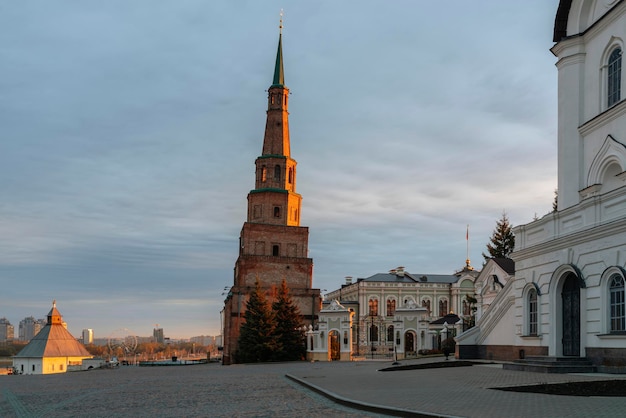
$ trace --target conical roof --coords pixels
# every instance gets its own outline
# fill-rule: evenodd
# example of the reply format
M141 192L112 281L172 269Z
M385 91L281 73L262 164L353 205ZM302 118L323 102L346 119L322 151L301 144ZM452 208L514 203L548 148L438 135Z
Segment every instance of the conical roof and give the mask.
M32 358L53 357L93 357L80 342L79 343L63 325L62 317L56 307L56 303L54 301L53 305L48 315L48 322L41 330L15 357L28 357Z

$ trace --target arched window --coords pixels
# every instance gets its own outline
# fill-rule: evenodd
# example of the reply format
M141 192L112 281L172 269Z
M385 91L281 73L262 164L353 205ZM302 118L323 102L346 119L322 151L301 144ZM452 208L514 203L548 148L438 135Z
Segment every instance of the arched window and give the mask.
M610 332L622 332L626 331L625 310L625 301L624 297L625 285L624 278L618 274L614 274L611 279L609 288L610 298Z
M441 317L445 316L448 312L448 301L444 299L443 299L439 301L439 316Z
M275 256L279 256L279 245L273 245L272 248L272 255Z
M537 292L535 289L531 289L528 293L528 334L535 336L538 334L538 313L537 296Z
M609 56L607 68L607 105L609 108L621 100L621 83L622 51L620 48L616 48Z
M281 180L281 169L280 165L276 165L274 171L274 179L275 181L280 182Z
M394 336L394 326L392 325L387 328L387 342L393 342Z
M371 298L369 301L369 315L372 316L377 316L378 314L378 300L374 298Z
M261 175L261 181L264 182L266 181L267 177L267 170L266 166L262 166Z
M374 341L374 342L378 341L378 326L377 326L373 324L370 327L370 341Z
M430 300L428 300L424 299L423 301L422 299L422 307L425 307L427 310L429 317L431 313L431 305Z
M391 299L387 300L387 316L394 316L395 314L396 307L396 303L395 299Z
M274 216L275 218L279 218L281 217L280 212L280 207L276 206L274 208Z
M288 171L288 181L291 185L293 182L293 174L294 170L293 167L290 167Z

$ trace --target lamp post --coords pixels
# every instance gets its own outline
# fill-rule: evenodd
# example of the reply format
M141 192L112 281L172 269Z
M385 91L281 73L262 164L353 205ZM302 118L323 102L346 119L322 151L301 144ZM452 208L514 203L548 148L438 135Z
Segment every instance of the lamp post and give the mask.
M445 356L445 360L449 360L449 357L448 359L450 352L449 353L448 330L448 326L447 322L444 322L445 334L445 339L442 345L443 345L443 351Z

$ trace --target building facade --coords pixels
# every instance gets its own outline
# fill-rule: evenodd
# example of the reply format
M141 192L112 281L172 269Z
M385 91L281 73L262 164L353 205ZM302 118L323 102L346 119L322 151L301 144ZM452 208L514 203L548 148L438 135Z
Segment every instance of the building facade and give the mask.
M30 341L34 336L38 334L41 329L45 326L46 322L45 320L41 319L38 320L31 316L32 317L27 317L20 321L19 326L18 336L20 341Z
M296 161L291 157L288 113L289 89L285 86L283 65L281 32L279 39L272 85L268 88L268 97L266 123L262 152L255 162L255 187L248 195L247 219L241 231L239 241L239 255L234 267L234 283L225 299L223 333L224 339L223 364L236 362L237 343L247 300L258 282L271 299L284 279L287 283L292 298L302 314L303 324L313 325L319 312L320 300L319 289L312 289L313 260L308 257L308 228L300 225L302 196L296 192Z
M94 336L93 329L83 329L82 332L82 340L83 344L93 344L94 340Z
M515 278L506 283L473 329L459 337L459 356L512 359L531 354L570 357L587 357L600 371L624 373L626 361L626 109L623 87L626 78L622 69L622 59L626 37L626 2L615 0L561 0L556 14L552 52L557 57L558 84L558 209L536 221L514 228L516 247L512 257L515 261Z
M473 269L468 263L461 271L450 275L410 273L401 267L365 278L359 278L354 283L350 277L339 289L327 293L320 315L318 329L308 332L308 351L312 360L344 360L358 356L370 358L395 356L399 359L415 357L420 350L440 349L442 339L460 334L472 321L473 312L470 300L475 294L475 282L480 272Z
M46 324L37 334L18 354L13 357L13 368L20 374L51 374L64 373L73 368L80 371L84 359L94 358L77 339L68 332L54 301L52 307L48 314Z
M4 318L0 318L0 343L7 343L13 342L14 338L14 327L7 318L2 317Z

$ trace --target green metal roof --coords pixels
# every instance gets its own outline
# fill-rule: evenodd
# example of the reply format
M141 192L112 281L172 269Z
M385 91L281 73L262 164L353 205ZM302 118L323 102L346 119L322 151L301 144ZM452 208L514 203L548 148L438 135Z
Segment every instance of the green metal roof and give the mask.
M284 72L283 68L282 47L282 33L279 36L278 48L276 58L275 68L272 87L277 86L284 86Z

